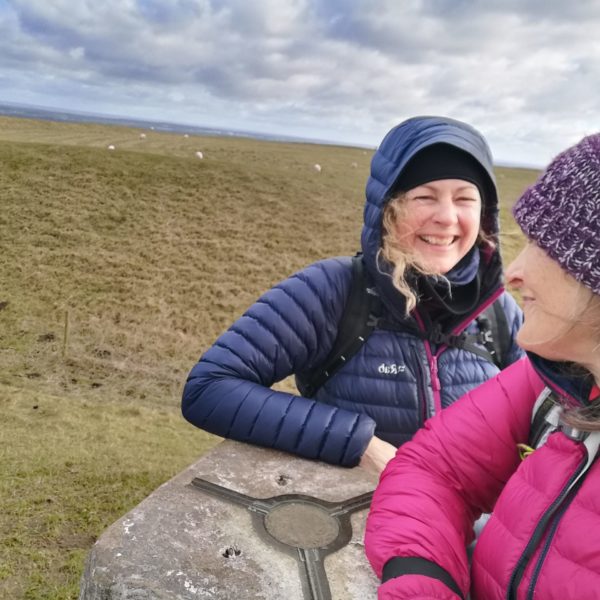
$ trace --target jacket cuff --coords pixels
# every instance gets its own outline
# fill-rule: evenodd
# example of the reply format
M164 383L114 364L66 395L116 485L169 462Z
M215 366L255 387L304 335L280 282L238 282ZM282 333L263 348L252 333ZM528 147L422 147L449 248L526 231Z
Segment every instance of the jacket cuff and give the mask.
M420 557L394 557L385 564L382 571L382 584L390 579L405 575L424 575L438 580L443 583L463 600L464 600L464 595L450 573L440 566L433 562Z

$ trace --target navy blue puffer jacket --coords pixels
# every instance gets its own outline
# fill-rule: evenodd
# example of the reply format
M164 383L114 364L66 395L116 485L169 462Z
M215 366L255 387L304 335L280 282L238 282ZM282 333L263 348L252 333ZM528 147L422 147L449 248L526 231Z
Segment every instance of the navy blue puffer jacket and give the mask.
M397 446L410 438L427 418L498 372L495 366L480 356L463 349L434 345L415 335L415 328L425 328L419 306L407 319L404 314L404 300L375 262L381 243L382 212L392 186L410 158L426 146L438 143L451 144L473 155L488 172L490 180L482 222L485 232L495 239L498 231L498 207L490 152L482 136L464 123L436 117L420 117L406 121L389 132L372 159L361 242L365 264L381 297L384 321L396 325L392 328L376 329L357 353L320 388L313 399L269 389L272 384L292 374L302 374L324 362L332 348L351 284L351 260L347 257L326 259L311 265L270 289L209 348L192 370L184 387L182 410L185 418L198 427L224 437L287 451L306 457L346 466L357 465L373 434ZM501 286L499 253L480 250L487 271L483 273L479 304L473 312L453 325L452 333L479 331L474 318L499 297L503 305L513 340L523 318L517 305ZM517 360L523 354L513 341L507 362Z

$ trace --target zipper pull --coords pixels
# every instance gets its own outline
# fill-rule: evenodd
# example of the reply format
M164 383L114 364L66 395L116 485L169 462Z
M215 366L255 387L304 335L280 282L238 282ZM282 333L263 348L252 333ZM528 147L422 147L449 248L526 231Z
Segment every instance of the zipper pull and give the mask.
M434 392L439 392L441 389L441 385L438 374L438 369L437 358L435 355L431 357L431 368L432 388Z

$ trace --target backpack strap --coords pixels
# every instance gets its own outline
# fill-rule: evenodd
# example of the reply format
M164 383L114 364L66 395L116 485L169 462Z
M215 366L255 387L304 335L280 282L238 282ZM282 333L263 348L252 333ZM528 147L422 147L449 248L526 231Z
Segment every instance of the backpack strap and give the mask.
M498 299L480 315L476 319L480 332L476 334L464 334L460 336L448 336L447 344L457 347L462 348L485 358L501 370L507 366L507 360L512 342L507 317L499 299ZM475 344L485 347L485 351Z
M561 420L562 413L564 412L564 407L556 393L548 387L545 387L539 395L532 409L531 426L527 444L529 453L545 444L550 434L560 430L573 440L581 441L587 437L585 433L563 424Z
M502 336L498 330L502 328L495 318L490 319L490 316L494 314L495 310L490 310L489 316L484 313L476 318L477 323L480 330L478 334L471 334L463 333L456 335L442 333L439 325L434 327L428 332L421 332L420 337L435 344L441 344L466 350L487 360L500 369L504 368L501 358L506 355L500 348L499 337L507 337L503 333ZM500 311L503 315L503 322L507 322L501 306ZM507 325L504 331L508 332Z
M550 434L558 430L560 426L560 418L562 411L562 406L555 393L547 386L539 395L532 410L532 414L530 432L528 440L528 446L535 450L545 443Z
M299 389L304 397L313 397L320 387L353 356L358 352L376 326L381 312L381 300L371 281L362 259L362 253L352 257L352 272L351 285L348 299L338 326L337 338L331 351L323 363L311 371L301 374L296 378Z
M577 478L571 482L569 490L591 465L598 453L600 446L600 431L589 432L581 431L563 423L561 418L564 411L564 407L556 393L546 386L539 395L532 409L531 426L527 445L518 444L523 459L545 444L550 434L559 431L571 439L584 444L587 452L587 461L584 468Z
M351 284L348 299L338 326L337 336L332 349L323 363L312 370L296 375L296 383L301 394L305 397L313 397L326 381L357 353L375 328L379 326L384 329L407 331L406 324L400 329L386 321L381 321L381 301L362 260L362 252L352 257L352 271ZM511 338L506 316L498 299L476 319L480 330L478 334L461 334L457 336L442 333L439 327L425 333L415 328L414 334L433 343L464 349L485 359L502 369L511 345Z
M506 363L512 343L511 332L505 311L502 306L498 298L492 305L491 313L495 318L491 320L492 332L498 364L500 369L504 368L509 365Z
M409 330L416 336L437 345L443 345L466 350L487 360L501 370L507 366L506 362L512 342L511 335L505 313L498 299L475 319L480 331L476 334L463 333L456 335L442 332L440 325L435 323L430 330L426 331L416 328ZM379 328L395 331L407 331L410 327L406 324L400 326L385 319L380 319Z
M506 315L504 310L498 299L480 315L476 319L478 325L480 329L480 333L474 341L476 341L485 347L490 356L490 360L501 370L507 366L507 360L511 345L511 335Z
M429 332L420 332L419 336L423 339L437 345L443 345L466 350L483 358L494 364L496 364L493 352L490 352L487 348L476 345L478 343L485 346L485 337L488 332L481 332L478 334L468 334L464 333L456 335L442 333L441 328L436 324Z

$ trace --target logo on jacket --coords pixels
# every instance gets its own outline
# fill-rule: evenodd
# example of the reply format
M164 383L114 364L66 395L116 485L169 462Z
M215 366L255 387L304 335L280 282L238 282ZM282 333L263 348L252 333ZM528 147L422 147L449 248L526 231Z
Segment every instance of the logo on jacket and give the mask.
M392 363L390 364L382 363L378 368L378 372L382 374L388 374L393 375L405 372L406 368L405 364L396 364Z

